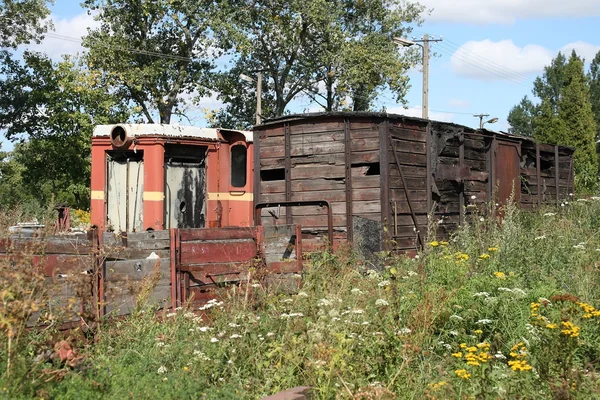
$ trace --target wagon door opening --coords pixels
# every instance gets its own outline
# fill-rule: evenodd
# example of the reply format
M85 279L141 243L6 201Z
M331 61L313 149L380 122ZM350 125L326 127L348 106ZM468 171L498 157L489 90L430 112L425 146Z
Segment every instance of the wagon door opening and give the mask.
M205 228L206 208L206 154L207 148L202 146L192 146L166 145L165 150L165 218L166 228Z
M143 222L143 199L144 173L143 152L139 151L135 152L131 151L112 151L107 153L107 173L108 177L107 182L107 224L108 230L119 232L134 232L142 230Z
M498 203L505 205L510 197L514 195L513 201L519 205L521 196L520 171L521 147L520 143L503 141L498 140L497 144L494 169L494 185L497 189L496 196Z

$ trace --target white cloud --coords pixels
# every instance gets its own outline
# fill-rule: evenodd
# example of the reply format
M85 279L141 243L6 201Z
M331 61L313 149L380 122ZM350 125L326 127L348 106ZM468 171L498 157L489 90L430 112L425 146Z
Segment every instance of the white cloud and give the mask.
M390 114L397 114L414 117L422 118L422 109L421 104L417 106L413 106L406 108L400 106L388 108L386 112ZM429 119L437 121L449 122L453 122L456 116L452 113L442 112L438 112L429 110Z
M47 34L44 40L39 44L29 44L26 49L42 52L47 54L54 59L58 59L64 54L74 54L83 52L84 48L81 45L81 40L83 36L87 35L89 27L93 29L99 26L98 22L94 20L94 16L84 12L69 18L61 18L54 15L51 16L54 26L54 31Z
M431 15L425 18L429 21L460 22L479 24L495 23L504 24L512 24L518 19L548 18L555 17L594 17L600 16L600 0L578 0L572 1L554 0L426 0L419 1L428 9L433 9Z
M451 66L456 75L483 80L505 80L515 82L522 82L527 80L526 75L542 71L544 66L550 63L554 55L550 50L538 45L527 45L523 47L518 47L510 40L504 40L496 42L490 40L470 41L462 45L451 57Z
M471 102L467 100L463 100L453 98L449 100L448 105L451 107L464 109L472 107L471 106Z
M589 63L595 56L600 50L600 45L595 45L581 41L576 41L578 42L573 42L566 45L559 50L568 57L574 49L578 55L583 58Z

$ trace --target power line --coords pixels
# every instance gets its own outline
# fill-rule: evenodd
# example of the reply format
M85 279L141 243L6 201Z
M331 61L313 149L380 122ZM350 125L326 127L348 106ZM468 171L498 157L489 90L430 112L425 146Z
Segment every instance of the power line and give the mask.
M116 50L151 56L168 59L179 61L191 61L191 58L169 54L145 50L110 45L108 44L100 43L100 45ZM81 44L84 42L80 39L54 33L47 33L46 36L52 38Z

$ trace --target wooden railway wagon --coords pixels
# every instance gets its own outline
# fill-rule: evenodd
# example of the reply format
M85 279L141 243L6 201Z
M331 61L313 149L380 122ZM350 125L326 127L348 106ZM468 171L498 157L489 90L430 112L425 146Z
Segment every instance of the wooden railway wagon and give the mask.
M289 115L269 120L254 128L254 204L290 201L327 200L333 210L334 246L347 239L366 250L394 249L404 251L417 249L427 238L428 214L434 217L437 238L446 238L462 221L464 209L469 214L472 205L480 206L487 202L505 203L514 191L514 200L527 208L546 203L563 201L573 190L573 148L535 143L532 139L453 124L385 113L321 113L317 114ZM262 209L263 224L298 224L302 226L305 251L320 246L328 220L320 208L271 207Z

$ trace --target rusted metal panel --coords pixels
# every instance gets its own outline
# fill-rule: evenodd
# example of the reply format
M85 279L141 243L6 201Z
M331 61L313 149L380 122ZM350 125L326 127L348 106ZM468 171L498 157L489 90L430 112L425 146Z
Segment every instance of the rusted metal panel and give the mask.
M462 225L463 223L463 217L465 205L464 180L462 176L459 179L459 224ZM465 142L464 131L461 131L459 138L459 170L462 171L465 167Z
M119 232L139 231L143 229L143 203L144 181L144 163L139 154L129 152L127 153L117 153L109 156L108 163L107 196L107 226L109 230L113 230Z
M431 122L428 122L426 130L426 166L426 171L427 177L426 181L427 189L427 213L433 213L432 206L432 184L433 176L431 144L432 139L431 137L432 135Z
M514 187L514 199L515 203L519 204L521 191L520 186L520 143L515 143L503 141L497 141L497 150L495 160L495 172L494 177L498 190L497 199L499 203L506 204L507 200L510 198Z
M541 206L542 202L541 177L541 168L540 149L540 145L536 143L535 149L536 153L536 167L537 189L537 206Z
M206 207L206 176L204 162L178 162L168 160L165 164L165 221L167 229L174 228L203 228L205 225Z
M246 261L253 258L257 255L257 245L253 239L237 239L218 242L219 241L211 242L204 241L184 242L181 243L181 265L200 264L210 262L231 262Z

